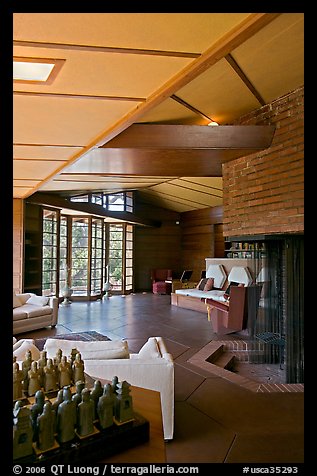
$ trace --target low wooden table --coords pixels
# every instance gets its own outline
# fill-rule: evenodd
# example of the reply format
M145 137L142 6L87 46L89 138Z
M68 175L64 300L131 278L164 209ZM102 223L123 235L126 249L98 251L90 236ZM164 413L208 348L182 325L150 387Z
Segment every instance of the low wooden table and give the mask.
M134 411L140 414L150 422L150 440L146 442L116 454L99 462L124 463L166 463L166 456L164 439L160 396L159 392L138 387L131 386L131 394L133 402L133 407ZM92 376L86 375L86 383L92 386L94 381L98 379L103 385L112 382Z

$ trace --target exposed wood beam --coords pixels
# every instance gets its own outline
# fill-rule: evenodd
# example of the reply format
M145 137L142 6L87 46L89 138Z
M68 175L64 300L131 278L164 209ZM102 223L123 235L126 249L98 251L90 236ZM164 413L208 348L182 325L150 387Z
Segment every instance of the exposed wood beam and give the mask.
M229 54L225 56L225 58L230 65L239 76L247 87L259 102L263 107L266 103L265 101L260 94L256 89L243 71L238 64L231 54Z
M58 97L74 99L93 99L102 100L123 101L141 102L145 101L145 98L134 97L108 96L78 94L60 93L45 92L25 91L20 91L16 90L12 93L15 95L31 96L35 96L42 97L40 96L49 97Z
M90 45L83 45L67 43L45 42L33 41L17 40L13 40L13 46L32 47L44 48L49 49L56 49L77 51L100 52L106 53L129 54L139 55L158 56L174 57L187 58L196 58L200 56L200 53L175 51L146 49L113 47Z
M171 96L171 100L172 99L185 107L203 118L204 119L210 122L214 120L213 119L203 113L179 97L174 94L172 95Z
M239 125L217 126L213 127L192 125L168 125L146 124L133 124L133 125L102 146L102 148L109 148L113 149L118 148L142 149L146 148L157 149L216 149L226 151L232 149L249 149L258 150L265 149L271 144L275 130L274 126L260 125Z
M170 188L171 187L174 187L179 189L190 190L190 191L195 193L209 196L213 196L218 198L222 198L222 191L219 193L218 194L214 193L211 192L211 188L210 186L210 190L206 191L200 190L196 188L197 189L193 189L193 187L182 185L175 183L169 183ZM156 187L156 185L153 185L152 188Z
M89 214L97 216L105 217L123 221L138 225L154 227L161 227L161 221L141 217L129 212L118 211L118 212L106 210L102 205L95 204L84 202L73 202L63 197L53 194L37 192L26 199L26 202L55 207L61 209L67 209L79 211L85 214Z
M87 160L82 161L74 166L73 172L84 173L89 170L91 163L94 163L94 167L103 174L124 175L148 176L153 175L160 177L168 175L174 177L190 176L191 177L202 177L207 176L222 177L222 163L259 151L259 149L242 148L236 149L198 149L189 148L185 149L141 148L100 148L91 151Z

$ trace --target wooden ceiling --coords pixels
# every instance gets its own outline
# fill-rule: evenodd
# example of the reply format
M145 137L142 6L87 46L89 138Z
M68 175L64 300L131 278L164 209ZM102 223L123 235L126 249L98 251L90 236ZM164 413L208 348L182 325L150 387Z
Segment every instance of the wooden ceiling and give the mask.
M124 190L138 190L144 201L180 212L222 204L221 163L269 146L274 132L271 128L232 126L238 117L264 105L304 84L303 59L304 13L14 13L13 18L13 52L15 57L63 60L60 69L49 85L15 81L13 86L14 178L14 198L27 198L35 192L59 193L63 196L101 190L111 193ZM206 126L211 121L216 121L220 126Z

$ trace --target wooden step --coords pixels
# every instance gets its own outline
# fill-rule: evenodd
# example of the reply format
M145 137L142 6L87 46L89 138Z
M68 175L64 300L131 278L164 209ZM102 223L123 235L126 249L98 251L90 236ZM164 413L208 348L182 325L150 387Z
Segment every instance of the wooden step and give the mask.
M233 368L235 357L231 352L226 352L223 344L215 344L213 347L212 352L208 357L206 360L210 363L216 365L225 369L230 370Z
M217 360L213 362L214 364L227 370L232 370L234 366L235 357L233 354L226 352L224 352Z
M215 363L215 362L224 352L224 345L220 343L215 343L211 346L209 346L209 354L207 358L204 360L206 360L211 363Z

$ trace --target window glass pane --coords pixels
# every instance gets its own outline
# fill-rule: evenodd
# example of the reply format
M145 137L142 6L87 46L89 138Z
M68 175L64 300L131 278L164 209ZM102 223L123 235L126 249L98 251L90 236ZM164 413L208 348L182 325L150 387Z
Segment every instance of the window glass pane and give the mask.
M131 250L133 246L133 242L131 241L126 241L126 248L130 250Z
M133 192L126 192L126 211L131 212L133 212Z
M72 251L72 262L73 266L76 266L76 262L74 262L74 260L87 259L88 257L88 248L73 248ZM81 265L82 267L82 264Z
M126 257L128 258L132 258L133 256L133 250L126 250Z
M108 199L107 208L110 210L124 211L124 205L125 203L124 198L124 194L122 193L117 193L119 194L108 195Z
M87 277L88 269L88 218L72 218L72 242L71 271L71 282L70 284L73 289L74 294L87 294L88 276Z
M66 259L67 255L67 219L65 216L61 216L60 225L60 248L59 277L59 295L62 296L62 291L64 288L66 283L67 269L67 263Z
M122 241L110 241L109 246L110 249L113 250L118 250L122 249L122 245L123 245Z
M100 204L101 206L102 202L102 194L92 194L92 195L91 199L92 203Z
M60 239L60 246L62 247L66 247L67 245L67 240L66 236L61 236Z
M109 250L109 257L112 258L121 258L122 256L122 251L121 249L119 250Z
M43 224L42 245L42 293L49 296L56 293L57 279L57 273L56 271L58 266L57 259L57 223L59 216L59 212L46 209L43 209L43 219L42 226Z
M70 201L75 202L88 202L89 200L88 195L82 195L80 196L72 197L71 196Z

